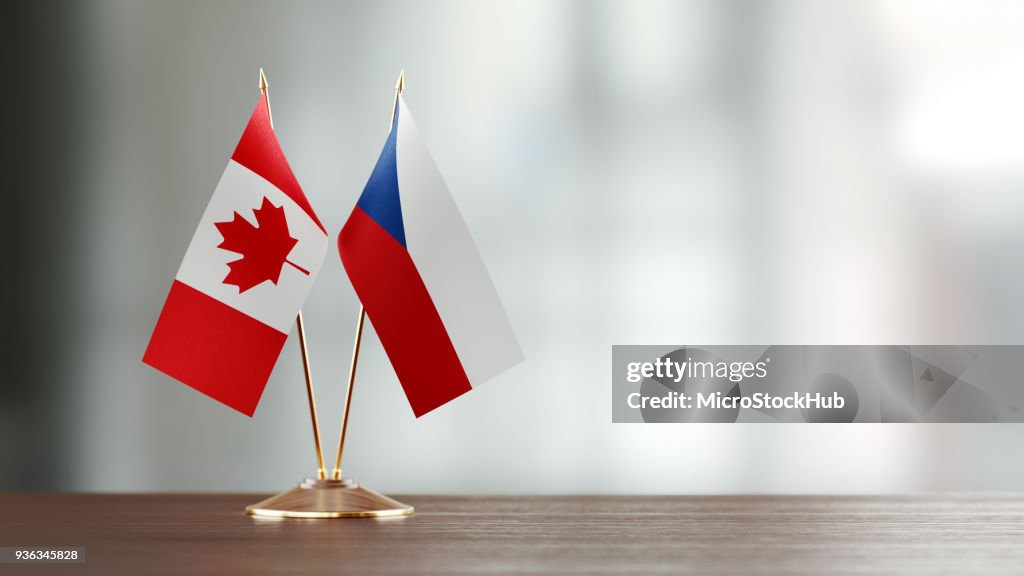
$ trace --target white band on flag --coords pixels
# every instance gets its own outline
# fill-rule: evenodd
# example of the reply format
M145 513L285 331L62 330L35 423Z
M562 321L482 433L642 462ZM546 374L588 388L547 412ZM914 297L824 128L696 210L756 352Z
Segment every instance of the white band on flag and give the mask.
M230 160L221 178L186 253L176 279L257 320L285 334L289 333L295 321L295 315L305 300L326 253L329 238L293 200L269 182L236 161ZM229 272L228 263L240 259L241 254L217 247L224 239L214 223L232 221L236 211L250 223L256 224L253 211L261 206L264 197L275 206L283 206L290 236L298 240L287 259L312 273L307 275L288 264L284 265L276 285L268 281L241 292L238 286L222 283Z

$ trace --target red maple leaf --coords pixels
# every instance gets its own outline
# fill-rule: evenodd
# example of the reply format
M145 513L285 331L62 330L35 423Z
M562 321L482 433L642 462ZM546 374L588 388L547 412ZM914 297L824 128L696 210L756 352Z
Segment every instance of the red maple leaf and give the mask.
M268 198L264 197L261 207L254 210L257 226L253 225L235 211L233 220L225 222L216 222L215 225L223 237L223 241L217 247L243 255L240 259L228 263L230 271L222 283L238 286L240 294L265 281L270 281L276 285L285 263L289 264L304 274L309 275L309 271L286 259L298 240L290 236L283 207L272 205Z

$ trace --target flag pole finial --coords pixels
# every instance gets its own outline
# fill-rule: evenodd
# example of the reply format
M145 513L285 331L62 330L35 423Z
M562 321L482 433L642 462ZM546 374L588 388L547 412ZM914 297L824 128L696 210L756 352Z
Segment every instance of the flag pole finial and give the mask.
M274 126L272 113L270 105L268 83L263 68L260 66L259 73L259 85L261 93L263 94L267 101L267 113L272 130Z
M398 112L399 98L404 89L404 69L402 69L396 82L392 114L388 130L391 131L394 126L394 122Z

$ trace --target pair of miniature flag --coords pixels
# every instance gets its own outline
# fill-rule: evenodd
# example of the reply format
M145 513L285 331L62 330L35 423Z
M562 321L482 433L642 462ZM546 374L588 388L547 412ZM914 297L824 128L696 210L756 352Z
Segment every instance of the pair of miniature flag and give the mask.
M293 174L273 131L266 91L255 108L187 250L142 361L246 415L252 416L288 335L325 258L330 237ZM420 137L403 98L398 94L393 125L362 194L337 239L342 264L388 356L416 416L428 413L522 360L521 350L488 272L457 207Z

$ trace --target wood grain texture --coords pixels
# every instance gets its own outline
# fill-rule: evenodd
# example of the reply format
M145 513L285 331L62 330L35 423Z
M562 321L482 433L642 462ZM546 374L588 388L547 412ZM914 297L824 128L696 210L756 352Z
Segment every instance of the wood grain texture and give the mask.
M242 508L262 498L258 495L91 495L26 493L0 495L0 546L45 545L86 546L85 565L0 565L1 574L361 574L575 573L681 574L1024 574L1024 494L939 494L894 496L506 497L399 496L418 510L413 517L375 520L266 520L245 516Z

